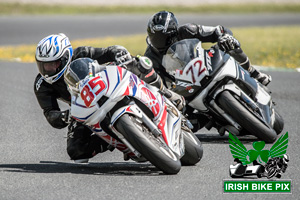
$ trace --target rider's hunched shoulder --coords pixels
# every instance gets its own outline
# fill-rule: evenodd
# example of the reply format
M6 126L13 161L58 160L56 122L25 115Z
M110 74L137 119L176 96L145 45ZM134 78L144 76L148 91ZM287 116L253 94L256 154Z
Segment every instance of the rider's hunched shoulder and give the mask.
M197 25L193 23L188 23L183 25L178 28L178 33L179 39L183 39L188 38L195 36L198 32L198 28L199 29Z

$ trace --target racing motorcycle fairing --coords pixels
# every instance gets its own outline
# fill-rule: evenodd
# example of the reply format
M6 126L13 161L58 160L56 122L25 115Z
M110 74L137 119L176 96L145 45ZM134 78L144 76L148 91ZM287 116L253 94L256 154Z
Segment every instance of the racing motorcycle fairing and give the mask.
M248 104L252 109L253 110L260 110L260 115L263 119L266 125L275 123L274 122L274 116L275 114L272 108L272 102L271 95L265 90L264 86L260 84L257 80L253 79L248 72L240 66L238 64L237 68L239 73L236 80L234 80L235 84L237 85L236 88L240 88L241 92L233 92L236 94Z
M255 100L255 99L257 92L258 84L256 80L251 77L248 71L247 71L239 65L237 63L238 74L237 78L235 81L236 84L244 91L250 96Z
M166 142L166 144L175 152L178 157L182 157L184 154L184 147L183 136L181 133L181 115L178 111L173 108L170 108L171 105L164 105L163 112L160 118L156 120L152 121L134 102L131 103L133 104L121 107L115 112L111 118L111 126L116 122L118 118L126 113L133 115L142 120L147 126L151 132L158 136L161 135Z
M208 50L203 50L201 42L197 39L186 39L175 43L168 50L166 54L163 58L163 64L169 72L173 73L176 80L176 84L173 88L173 91L185 97L186 101L197 101L201 105L197 105L196 109L198 109L202 111L206 111L207 109L204 104L203 99L207 94L214 84L225 77L232 77L234 80L236 77L236 69L229 64L235 64L235 61L227 54L214 47ZM222 68L223 65L229 65L229 68ZM220 69L224 71L223 73L219 73Z
M118 66L107 66L104 70L98 73L93 77L87 77L79 83L79 87L80 95L74 96L72 98L71 114L73 118L93 128L95 133L104 139L112 145L123 151L127 151L126 145L119 141L111 137L102 130L100 123L106 118L108 113L110 113L109 126L113 127L114 123L123 115L129 113L136 116L144 122L152 132L156 127L155 134L161 134L167 145L181 158L184 154L184 146L183 137L181 131L181 115L171 102L160 94L156 88L146 84L135 75L128 71ZM151 115L147 114L150 110Z
M111 68L104 70L99 73L95 74L95 76L90 77L88 76L84 79L80 81L78 87L79 87L80 95L77 96L75 95L72 96L72 102L71 111L72 117L79 121L83 122L84 124L91 125L103 120L98 120L97 117L103 119L108 111L115 105L113 104L106 104L105 105L106 101L101 101L102 98L106 99L108 95L112 94L117 86L118 86L125 75L123 68L119 67L113 69ZM111 76L109 80L108 76L108 72L112 73L112 70L114 70L114 76ZM99 107L103 107L104 109L99 110ZM115 87L112 87L112 81ZM102 105L97 104L100 101ZM80 109L84 107L86 109Z
M214 74L218 72L218 71L227 61L230 57L229 55L219 49L218 47L214 46L207 50L204 50L205 54L205 63L207 67L209 72L209 76L214 76Z
M192 100L188 103L193 107L201 111L207 111L208 109L206 104L205 103L205 99L207 96L209 92L218 82L224 80L222 79L227 78L229 77L233 79L236 79L237 75L237 72L235 66L235 62L233 58L230 58L225 64L213 78L211 78L211 79L207 86Z

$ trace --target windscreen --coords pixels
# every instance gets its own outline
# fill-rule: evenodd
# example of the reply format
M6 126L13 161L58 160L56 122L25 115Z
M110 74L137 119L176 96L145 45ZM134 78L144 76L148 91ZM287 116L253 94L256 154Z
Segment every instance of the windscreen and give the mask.
M200 41L197 39L184 39L186 40L182 40L175 43L172 46L171 45L167 51L166 55L164 55L162 63L164 67L165 67L167 71L173 71L177 69L181 70L194 58L198 56L197 53L196 47Z

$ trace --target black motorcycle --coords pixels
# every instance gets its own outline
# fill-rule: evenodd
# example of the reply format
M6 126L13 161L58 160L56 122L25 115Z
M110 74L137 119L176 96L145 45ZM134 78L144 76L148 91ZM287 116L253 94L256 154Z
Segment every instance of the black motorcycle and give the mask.
M198 39L186 39L174 43L168 50L163 59L163 64L167 71L175 77L176 81L172 86L173 91L185 97L188 107L193 108L193 112L186 112L190 116L204 116L208 119L205 127L209 130L214 126L219 132L223 136L226 130L236 135L253 135L266 142L270 143L274 142L283 129L284 123L282 118L274 108L274 104L271 97L271 93L266 87L250 76L250 74L244 69L228 54L222 51L216 46L214 46L207 50L203 49L201 43Z

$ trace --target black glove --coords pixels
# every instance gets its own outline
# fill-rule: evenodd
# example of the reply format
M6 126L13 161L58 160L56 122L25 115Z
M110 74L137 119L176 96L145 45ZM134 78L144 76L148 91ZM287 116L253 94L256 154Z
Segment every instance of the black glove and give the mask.
M230 50L234 50L240 47L240 44L238 40L231 35L228 34L224 34L226 35L221 36L218 41L218 45L221 50L227 52L232 51Z
M121 46L116 46L115 53L114 51L115 56L115 60L117 65L121 65L119 66L125 65L133 60L132 59L132 58L130 54L127 50L127 49Z

